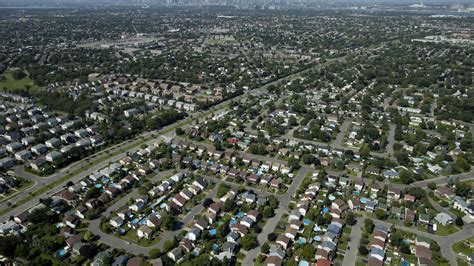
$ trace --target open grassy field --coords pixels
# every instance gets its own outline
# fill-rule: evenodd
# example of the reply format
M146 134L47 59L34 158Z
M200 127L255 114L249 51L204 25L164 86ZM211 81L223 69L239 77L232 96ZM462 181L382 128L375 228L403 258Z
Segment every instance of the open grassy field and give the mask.
M28 75L22 79L18 80L16 80L13 76L14 69L9 69L4 72L4 73L0 75L0 90L13 90L29 88L30 89L37 89L38 87L30 78Z

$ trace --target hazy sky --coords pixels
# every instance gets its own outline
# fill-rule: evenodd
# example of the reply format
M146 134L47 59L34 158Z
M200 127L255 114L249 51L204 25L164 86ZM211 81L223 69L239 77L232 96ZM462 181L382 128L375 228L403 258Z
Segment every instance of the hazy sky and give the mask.
M163 2L158 0L0 0L0 6L13 6L11 5L20 6L42 6L46 5L51 6L72 5L85 4L133 4ZM319 2L331 4L332 3L381 3L404 4L409 4L418 3L420 0L305 0L305 2ZM425 5L433 4L446 3L457 3L474 4L474 0L423 0ZM252 2L269 2L272 0L246 0ZM291 2L299 2L302 0L285 0ZM204 0L193 0L193 2L197 2L201 1L204 2Z

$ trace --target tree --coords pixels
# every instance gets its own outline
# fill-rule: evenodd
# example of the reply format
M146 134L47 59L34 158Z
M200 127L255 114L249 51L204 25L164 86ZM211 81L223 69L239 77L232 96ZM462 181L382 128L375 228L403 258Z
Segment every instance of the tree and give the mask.
M308 244L303 247L303 250L301 254L303 258L304 258L309 261L311 260L314 254L314 251L313 246Z
M302 157L302 159L303 163L308 164L312 164L314 161L314 156L311 154L304 154Z
M227 185L222 183L221 185L220 183L216 196L219 198L225 195L230 189L231 188Z
M254 248L258 246L258 242L256 236L254 235L245 235L245 236L241 238L240 242L244 250L249 250Z
M175 227L176 221L176 217L173 215L164 215L162 218L161 223L163 227L167 230L173 230Z
M264 144L254 144L256 143L249 145L249 149L248 149L250 153L258 155L265 155L267 152Z
M269 218L273 216L274 215L274 211L273 210L270 206L266 206L263 211L263 215L265 218Z
M215 141L214 144L214 148L219 151L223 151L224 150L222 146L222 143L219 141Z
M175 133L176 131L176 135L183 135L185 133L183 129L181 127L177 127L179 128L176 128Z
M364 256L368 254L369 253L368 249L364 246L359 246L359 253Z
M149 251L149 256L151 259L155 259L159 257L161 253L160 249L156 248L154 248Z
M163 247L163 252L166 253L170 251L172 249L177 245L177 239L175 238L172 240L168 240L164 242Z
M368 145L366 144L362 144L364 145L360 148L359 152L361 157L363 158L367 158L370 154L370 149Z
M457 196L468 198L471 196L472 192L469 184L465 182L461 182L457 181L459 182L455 182L455 192Z
M370 219L366 219L364 222L364 228L366 232L371 233L372 233L372 232L374 228L374 224L372 220Z
M17 237L12 235L8 235L0 238L0 254L5 256L8 257L14 257L15 253L16 246L18 245L19 241Z
M347 215L345 220L347 224L351 226L356 224L357 220L355 219L355 215L351 212L350 211Z
M273 195L271 195L267 197L267 202L268 206L272 208L272 209L276 209L278 207L279 203L278 199Z
M28 220L33 223L38 224L42 223L46 223L49 221L48 212L47 208L39 208L41 209L36 209L29 214L28 216Z
M86 231L84 235L84 239L89 242L94 240L95 236L92 232L88 231Z
M266 242L262 245L261 250L261 252L265 254L266 254L268 253L270 249L270 245Z
M398 231L393 231L390 235L390 241L393 246L397 247L402 243L403 239L403 234L397 230Z
M12 74L15 80L20 80L26 77L26 73L21 69L14 71L13 74Z
M291 157L288 160L288 166L293 169L296 170L300 168L299 160L295 158Z
M428 183L428 188L431 190L436 190L437 186L436 183L432 182Z
M461 227L465 224L464 223L463 219L459 216L457 216L455 220L456 227L457 226Z
M229 200L227 201L223 204L222 209L225 212L231 212L229 211L233 210L234 206L234 201Z
M277 235L274 233L269 233L267 237L268 240L273 242L274 241L277 239Z
M205 198L202 204L203 207L208 208L213 202L213 200L209 198Z
M400 179L403 184L411 184L413 182L412 173L408 170L402 169L400 172Z
M381 220L384 220L386 216L386 215L385 211L381 209L377 209L375 213L377 218Z
M405 245L402 241L402 244L400 248L400 252L404 254L409 254L411 253L410 248L406 243Z

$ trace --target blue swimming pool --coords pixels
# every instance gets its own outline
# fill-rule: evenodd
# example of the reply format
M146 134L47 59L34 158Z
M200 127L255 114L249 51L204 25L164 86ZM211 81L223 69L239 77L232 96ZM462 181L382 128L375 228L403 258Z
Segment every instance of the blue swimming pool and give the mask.
M307 242L305 238L301 238L301 236L298 240L298 243L302 245L306 244L306 242Z
M313 240L317 241L321 241L321 237L319 236L315 236L314 235Z
M66 251L65 249L61 249L58 251L58 255L61 257L65 256L67 252Z
M303 260L299 262L298 266L309 266L309 263L307 261Z
M216 229L213 229L209 230L209 233L212 235L216 235L217 234L217 230Z
M303 221L304 225L308 225L312 222L308 219L304 219Z
M322 209L323 213L328 213L329 212L329 208L325 207Z

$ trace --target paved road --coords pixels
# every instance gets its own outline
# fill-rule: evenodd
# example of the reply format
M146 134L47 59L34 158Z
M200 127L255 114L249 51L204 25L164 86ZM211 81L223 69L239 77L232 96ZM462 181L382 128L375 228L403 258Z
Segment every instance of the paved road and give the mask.
M362 229L365 219L364 217L359 217L358 216L356 225L352 226L352 230L350 236L350 240L347 246L348 248L349 249L345 252L342 264L344 266L350 266L355 265L355 263L357 259L358 248L362 235Z
M386 149L389 156L393 158L394 156L394 151L393 147L395 142L395 130L396 126L394 124L390 124L389 126L388 137L388 141Z
M95 235L101 236L100 237L99 241L118 249L122 249L133 254L137 255L141 254L148 255L149 251L156 248L162 249L164 244L168 240L172 240L175 236L179 235L194 218L194 216L200 213L204 208L201 203L195 206L188 212L182 216L177 217L181 228L174 231L164 231L159 235L160 241L152 246L146 247L134 244L134 243L103 232L100 229L100 219L96 219L90 222L88 229L90 231ZM113 205L106 211L106 215L110 214L112 211L122 207L134 194L137 194L137 188L128 195L124 197ZM210 192L206 193L206 197L213 198L216 196L218 189L220 183L216 183L215 187ZM162 176L167 176L163 174Z
M237 151L234 149L225 149L225 151L230 152L236 152L240 154L240 155L244 155L250 157L254 159L257 159L261 161L265 161L274 163L287 164L287 162L276 158L259 155L248 153L241 151ZM208 149L215 149L214 145L209 143L201 142L177 136L175 139L180 140L185 140L192 143L202 146L206 147Z
M8 220L10 217L29 209L37 204L39 199L48 197L58 192L63 189L67 182L71 181L75 183L76 182L98 170L106 166L110 163L118 160L126 155L126 152L122 152L114 156L110 157L95 165L89 167L86 161L82 161L79 163L67 168L67 171L64 170L40 182L41 178L37 177L37 184L34 189L29 189L18 194L8 200L12 202L17 202L28 196L28 192L39 189L50 184L55 181L64 177L68 171L74 171L78 169L85 169L78 174L77 174L53 188L39 195L34 196L31 200L15 208L0 216L0 221ZM21 167L16 169L19 176L25 176L29 173L24 172ZM0 203L0 208L8 208L7 202ZM139 149L139 147L135 147L127 151L135 151ZM152 144L157 141L155 140L151 140L146 143ZM114 148L111 152L119 150L121 148ZM93 158L98 160L101 157Z
M306 175L312 170L306 167L302 167L299 171L295 177L290 187L285 194L278 197L280 203L279 207L275 211L275 215L267 221L261 232L257 237L259 245L258 247L248 251L245 258L242 262L242 265L253 265L254 261L260 253L261 248L260 246L267 241L267 236L274 231L278 223L285 212L289 204L292 197L300 186Z
M410 185L410 186L419 187L426 187L429 183L433 182L438 185L443 185L448 183L450 178L453 178L453 180L465 181L474 179L474 169L473 169L469 172L463 173L455 175L447 176L440 177L421 181L415 182L411 184Z
M474 235L474 230L472 225L466 226L461 230L453 234L446 236L439 236L435 235L425 232L419 231L417 228L407 227L401 224L395 224L393 225L398 229L418 235L431 239L435 241L439 244L443 257L447 259L450 265L457 265L456 262L455 255L452 249L452 245L457 242L461 241L469 237ZM375 224L383 224L390 228L393 224L388 222L387 222L372 218Z
M346 118L340 128L335 140L333 142L331 146L333 148L337 147L341 147L343 145L344 137L347 131L347 130L352 122L352 119L350 119Z

